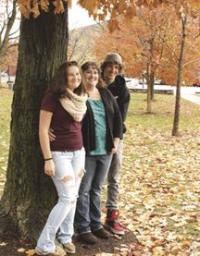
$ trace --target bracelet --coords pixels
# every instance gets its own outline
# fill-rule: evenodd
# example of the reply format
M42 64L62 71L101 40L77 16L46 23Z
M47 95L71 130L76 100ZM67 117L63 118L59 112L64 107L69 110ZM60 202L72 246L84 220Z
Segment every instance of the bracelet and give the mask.
M54 159L52 158L53 157L44 159L44 161L48 161Z

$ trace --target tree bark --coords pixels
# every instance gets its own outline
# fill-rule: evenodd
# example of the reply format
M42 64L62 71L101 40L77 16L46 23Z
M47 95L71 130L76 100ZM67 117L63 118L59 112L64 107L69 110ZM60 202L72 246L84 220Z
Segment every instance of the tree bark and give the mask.
M147 114L151 114L152 112L152 108L151 93L151 85L150 72L151 74L150 70L150 66L151 65L147 64L146 81L147 79L147 111L146 109Z
M154 84L155 76L154 72L151 72L150 77L150 81L151 87L150 85L151 91L151 101L155 100L154 99Z
M7 172L7 179L1 204L12 220L13 225L22 237L33 239L37 237L53 203L55 202L56 195L54 187L50 178L45 176L43 170L43 163L39 143L38 135L39 113L40 105L42 97L56 69L61 64L66 61L67 55L68 24L67 15L67 6L65 6L65 12L55 16L51 5L48 13L43 13L36 19L32 18L28 19L22 18L20 29L19 57L18 62L16 80L14 87L14 96L12 106L11 134L8 165Z
M181 18L182 31L181 34L181 44L179 57L177 67L177 74L176 93L176 99L175 106L174 119L173 123L172 136L178 136L179 134L179 127L180 109L181 90L182 77L183 71L183 61L185 46L186 30L187 20L187 16L185 16Z
M145 111L149 114L153 113L152 112L152 108L151 93L151 85L149 84L147 84L147 111Z

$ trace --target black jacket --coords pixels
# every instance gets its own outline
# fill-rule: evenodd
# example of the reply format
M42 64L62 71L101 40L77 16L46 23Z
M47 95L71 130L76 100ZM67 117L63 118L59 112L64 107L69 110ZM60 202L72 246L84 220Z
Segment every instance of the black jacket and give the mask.
M122 121L118 106L115 99L114 98L110 92L105 88L100 88L99 91L105 108L106 122L106 148L108 153L110 153L114 145L113 142L113 138L118 138L122 139L123 133ZM82 123L83 141L84 146L86 151L87 156L88 155L90 151L95 150L96 145L95 144L95 123L93 113L90 105L88 101L87 104L87 110L84 118Z
M126 85L125 79L122 76L118 75L112 83L107 86L109 87L107 87L116 99L118 104L122 119L123 123L123 130L124 134L126 132L126 128L124 123L126 118L129 104L130 100L130 94L128 89Z

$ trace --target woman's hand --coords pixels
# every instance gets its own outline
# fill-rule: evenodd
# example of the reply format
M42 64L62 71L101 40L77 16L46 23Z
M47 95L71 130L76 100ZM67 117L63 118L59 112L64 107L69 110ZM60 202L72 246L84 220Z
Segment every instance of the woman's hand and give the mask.
M114 146L111 151L112 154L114 154L118 151L117 150Z
M114 138L113 144L114 142L114 147L112 149L111 153L114 154L117 152L118 147L120 139L118 138Z
M52 160L45 161L44 171L46 175L50 176L54 176L55 174L55 166L53 160L51 159Z
M49 129L48 134L50 142L54 141L56 138L55 134L52 132L54 132L53 129Z

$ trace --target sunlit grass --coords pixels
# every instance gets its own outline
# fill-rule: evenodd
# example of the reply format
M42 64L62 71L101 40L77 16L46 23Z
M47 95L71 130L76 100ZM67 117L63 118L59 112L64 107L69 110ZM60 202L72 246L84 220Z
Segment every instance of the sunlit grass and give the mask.
M10 129L9 131L10 123L10 118L12 97L13 95L12 91L11 91L7 89L0 89L0 174L5 173L6 169L8 153L9 143L9 139Z
M132 98L130 105L129 110L127 121L128 127L136 129L140 129L145 130L149 128L171 133L173 122L174 111L175 101L175 97L170 95L156 95L155 100L152 104L152 114L146 114L146 94L140 94L134 93L131 98ZM180 131L199 129L200 119L200 105L197 105L185 100L181 99L181 104L180 127Z

